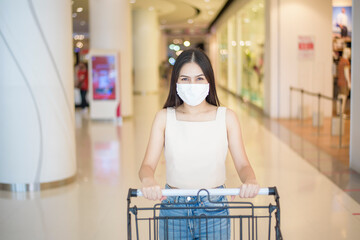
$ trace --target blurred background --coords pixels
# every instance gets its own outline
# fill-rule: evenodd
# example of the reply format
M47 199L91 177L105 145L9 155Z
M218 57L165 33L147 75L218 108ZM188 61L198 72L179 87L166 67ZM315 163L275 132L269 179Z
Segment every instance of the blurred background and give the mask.
M360 62L360 2L355 0L97 0L0 0L0 239L126 239L126 199L128 187L141 188L137 174L145 152L152 122L156 112L162 108L168 93L172 67L183 50L191 48L202 48L210 58L215 72L216 84L221 104L234 110L240 119L246 150L261 186L278 186L282 204L282 232L285 239L357 239L360 233L358 227L360 219L360 110L357 105L360 101L360 74L358 66ZM229 153L227 160L227 187L238 187L241 183L237 176ZM162 155L156 174L159 184L166 184L165 161ZM138 205L153 205L153 202L137 199ZM257 198L254 203L266 202L266 198Z

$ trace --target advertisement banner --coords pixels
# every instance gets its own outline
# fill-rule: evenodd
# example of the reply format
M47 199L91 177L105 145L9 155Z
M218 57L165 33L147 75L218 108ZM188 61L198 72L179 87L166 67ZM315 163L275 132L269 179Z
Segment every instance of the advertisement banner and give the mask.
M333 33L334 37L344 38L348 38L351 37L352 33L352 7L350 6L334 6L333 9L332 21L333 23Z
M92 56L91 60L92 62L92 78L93 100L116 100L116 87L117 71L115 66L116 62L115 55L105 55L103 56Z

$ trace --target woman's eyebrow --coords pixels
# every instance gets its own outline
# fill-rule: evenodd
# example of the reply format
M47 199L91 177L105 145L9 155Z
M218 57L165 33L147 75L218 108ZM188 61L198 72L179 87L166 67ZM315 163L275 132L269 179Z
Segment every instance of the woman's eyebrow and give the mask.
M181 77L189 77L191 76L183 75L183 74L179 76ZM204 76L204 74L198 74L200 75L196 75L195 77Z

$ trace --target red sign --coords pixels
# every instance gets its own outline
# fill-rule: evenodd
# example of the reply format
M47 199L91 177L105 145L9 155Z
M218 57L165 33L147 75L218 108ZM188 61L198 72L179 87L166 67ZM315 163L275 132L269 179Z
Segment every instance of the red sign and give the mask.
M92 75L93 97L94 100L116 100L116 79L117 77L115 56L108 55L110 56L92 56Z
M299 43L299 50L313 50L314 48L314 44L311 42L307 43Z
M298 39L298 44L299 58L304 59L309 59L313 58L314 54L314 37L312 36L299 36Z

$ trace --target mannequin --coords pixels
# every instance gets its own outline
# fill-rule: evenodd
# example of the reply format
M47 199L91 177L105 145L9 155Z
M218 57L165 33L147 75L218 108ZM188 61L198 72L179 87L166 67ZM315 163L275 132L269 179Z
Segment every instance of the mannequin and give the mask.
M338 99L342 99L342 106L338 106L337 110L338 114L343 113L343 116L346 117L345 115L345 111L346 103L351 87L351 83L350 64L349 60L351 53L351 52L350 48L345 48L338 64L338 80L337 84L339 88Z

